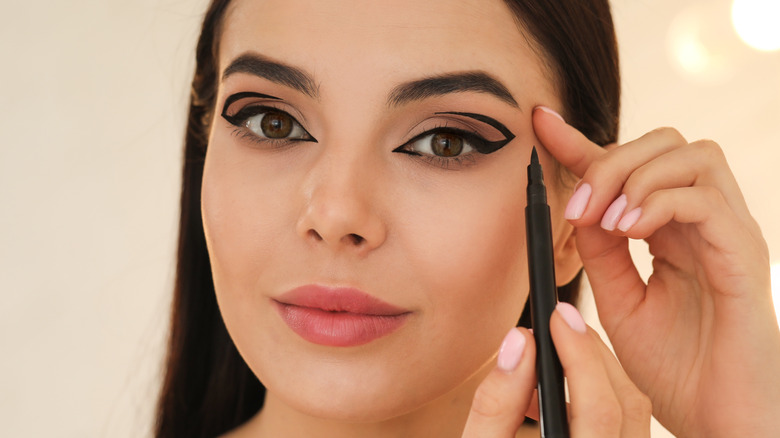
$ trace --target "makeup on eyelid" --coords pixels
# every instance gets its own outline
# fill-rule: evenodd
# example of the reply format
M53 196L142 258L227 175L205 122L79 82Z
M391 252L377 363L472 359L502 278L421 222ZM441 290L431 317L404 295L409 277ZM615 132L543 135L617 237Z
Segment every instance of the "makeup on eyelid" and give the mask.
M433 112L437 116L455 116L452 120L467 128L452 127L446 124L423 131L392 151L421 157L440 167L448 169L453 165L463 165L466 157L469 164L477 162L470 155L474 152L485 155L495 152L513 140L516 136L504 125L491 117L476 113L452 111ZM270 142L274 143L307 141L318 142L303 126L298 120L287 112L274 106L251 103L241 108L233 114L228 114L229 108L237 101L248 98L269 99L273 101L284 101L278 97L256 92L238 92L226 97L221 115L227 121L238 128L234 133L255 143ZM488 140L489 135L473 124L462 119L469 119L488 126L500 133L503 138L499 140ZM415 145L426 140L429 144L423 144L422 150L415 149ZM260 120L251 121L250 118L263 115ZM280 129L285 123L292 126L287 129ZM293 137L288 137L291 132L298 133ZM272 130L272 135L267 134L266 129ZM276 118L266 120L269 115Z
M465 112L436 112L437 115L442 114L449 114L467 117L484 123L489 125L493 127L506 137L507 140L511 141L515 137L513 133L501 123L494 119L490 117L481 114Z
M233 132L242 139L246 139L255 143L269 143L279 146L285 143L298 142L318 142L315 138L309 133L297 119L284 110L268 103L252 102L242 107L233 114L228 114L231 105L239 100L251 98L269 99L275 102L284 100L278 97L256 92L239 92L226 97L221 115L225 120L236 127ZM261 115L263 116L259 120L253 119Z
M252 97L269 99L276 100L283 100L277 97L261 93L253 92L238 92L240 93L235 93L227 97L224 103L223 108L222 115L225 116L228 108L230 107L230 105L236 101L246 98Z

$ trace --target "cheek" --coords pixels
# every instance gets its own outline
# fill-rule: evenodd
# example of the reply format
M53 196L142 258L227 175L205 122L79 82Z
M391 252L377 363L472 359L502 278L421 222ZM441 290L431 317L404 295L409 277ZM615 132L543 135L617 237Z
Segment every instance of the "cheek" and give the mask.
M433 331L445 326L448 333L454 333L476 343L488 343L493 349L508 329L516 323L526 300L528 287L525 239L525 179L523 174L510 169L493 169L495 178L485 178L485 174L474 175L473 180L465 176L452 190L441 190L435 196L429 192L411 205L426 206L409 212L410 221L407 234L403 238L412 280L424 287L428 306L432 314Z
M305 167L296 170L229 144L211 144L203 176L202 213L217 297L226 326L243 357L267 387L310 409L332 405L336 409L368 403L366 388L355 381L354 375L367 376L384 395L394 388L418 388L383 400L385 407L370 406L390 413L425 403L457 387L483 366L495 353L504 334L518 319L527 295L524 219L525 173L493 166L482 170L443 173L432 170L423 179L401 175L389 167L371 173L384 176L371 199L373 211L383 212L381 219L387 226L387 241L366 257L349 266L369 291L390 291L396 295L387 298L419 311L419 316L405 329L345 361L336 351L324 361L334 365L323 367L323 351L294 338L269 306L265 290L280 290L293 279L310 282L314 265L330 262L331 252L312 251L294 231L300 212ZM328 394L330 401L313 400L312 394ZM416 373L408 373L412 363Z
M290 184L279 173L279 166L273 166L265 160L258 160L253 154L227 142L220 144L211 143L205 164L201 197L201 207L204 229L218 302L229 330L233 324L239 324L243 317L248 317L246 309L256 308L259 301L268 298L256 292L263 289L263 280L279 271L273 268L274 256L282 245L286 235L280 232L285 221L281 219L289 214L282 210L291 208L285 201ZM234 310L241 318L234 318Z

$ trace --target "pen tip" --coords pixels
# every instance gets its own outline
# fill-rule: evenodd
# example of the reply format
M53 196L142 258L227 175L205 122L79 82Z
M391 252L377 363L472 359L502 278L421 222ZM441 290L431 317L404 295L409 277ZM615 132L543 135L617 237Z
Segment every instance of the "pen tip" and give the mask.
M533 146L531 157L531 163L534 164L539 164L538 155L535 146Z

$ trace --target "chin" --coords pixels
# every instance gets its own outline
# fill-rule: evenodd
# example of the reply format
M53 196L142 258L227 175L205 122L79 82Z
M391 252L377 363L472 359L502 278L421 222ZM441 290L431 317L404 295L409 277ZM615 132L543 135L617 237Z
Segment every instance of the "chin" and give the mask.
M293 410L314 418L339 422L356 423L382 423L401 417L423 408L461 385L469 377L458 372L452 374L430 371L430 367L420 366L419 361L399 362L364 361L332 358L315 360L310 357L291 361L288 367L270 366L267 373L255 370L267 389L269 396Z
M393 420L419 408L426 403L424 398L418 399L414 391L404 391L397 388L395 392L369 386L364 386L360 389L323 392L315 391L295 394L284 394L276 392L276 396L293 409L312 417L339 422L358 423L379 423Z

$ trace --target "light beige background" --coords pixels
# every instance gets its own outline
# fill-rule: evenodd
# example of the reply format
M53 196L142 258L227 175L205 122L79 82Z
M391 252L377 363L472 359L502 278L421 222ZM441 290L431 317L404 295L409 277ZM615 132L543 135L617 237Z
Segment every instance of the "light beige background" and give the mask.
M181 147L187 94L193 66L193 49L205 0L105 0L4 2L0 4L0 366L0 435L18 437L148 437L159 377L173 278ZM780 52L758 53L741 44L728 25L728 1L616 0L613 7L620 39L624 81L623 141L662 125L676 126L690 139L711 137L723 145L751 208L763 228L776 264L780 257ZM669 34L688 36L697 21L702 16L701 41L726 62L706 68L704 76L684 73L670 54ZM594 321L592 303L585 303L584 312ZM650 261L646 255L639 261L645 273ZM675 20L685 10L689 18Z

